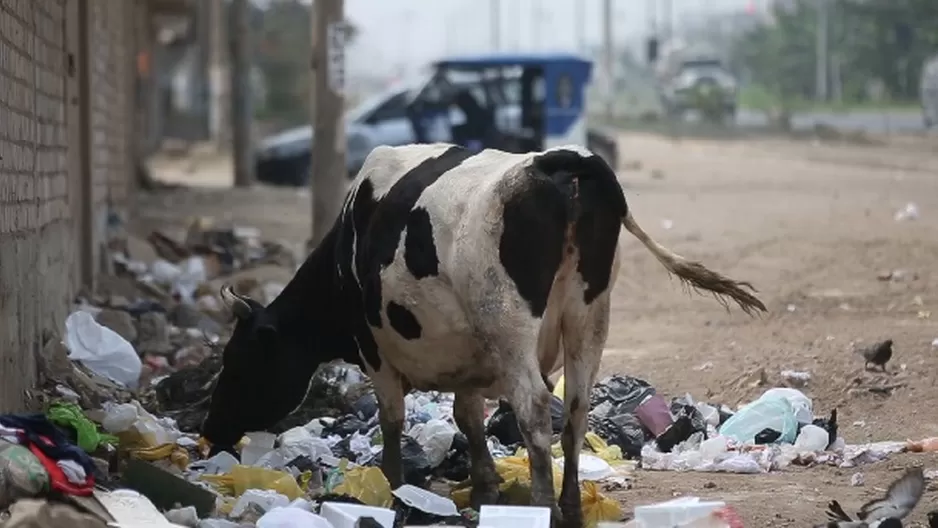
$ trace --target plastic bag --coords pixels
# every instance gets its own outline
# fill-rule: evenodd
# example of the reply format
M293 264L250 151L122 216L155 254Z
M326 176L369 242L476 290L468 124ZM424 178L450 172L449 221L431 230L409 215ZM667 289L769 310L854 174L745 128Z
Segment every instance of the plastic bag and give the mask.
M811 424L814 418L813 411L813 401L798 390L793 388L781 387L783 388L775 388L767 390L759 399L782 398L789 402L797 420L802 424Z
M581 501L584 525L588 527L596 526L599 522L614 521L622 520L623 514L621 507L617 501L603 495L600 491L598 486L593 482L587 481L581 483Z
M792 444L796 439L798 428L798 421L789 400L781 397L763 397L743 407L719 428L720 434L734 439L741 443L750 444L754 443L756 435L767 427L780 432L778 442Z
M594 387L590 396L591 408L607 401L617 407L618 414L629 413L634 413L637 407L650 396L655 395L655 389L643 380L629 376L613 375L598 382ZM625 407L620 404L627 404Z
M58 402L52 404L46 414L49 420L56 425L71 427L76 433L78 446L88 453L93 452L102 444L115 444L119 440L114 436L100 433L94 423L86 417L78 405L71 403L62 403Z
M388 481L381 470L376 467L359 467L341 469L343 480L330 491L332 493L351 496L356 498L366 505L388 508L393 502L392 490Z
M237 465L232 468L230 473L223 475L204 475L200 478L224 490L229 495L240 496L249 489L255 489L268 490L280 493L291 500L301 497L304 493L297 484L293 476L285 472L261 468Z
M115 434L121 441L122 447L136 447L143 448L160 446L166 444L173 443L181 436L180 432L165 425L158 419L143 408L136 400L129 403L105 405L105 415L101 422L102 428L109 433Z
M277 507L284 507L288 505L290 501L285 495L276 492L264 489L249 489L242 493L238 498L230 514L231 516L236 518L241 516L248 508L252 504L257 505L262 511L267 512Z
M142 367L142 363L134 348L128 341L112 330L97 323L91 314L80 310L71 314L66 320L66 334L64 342L69 352L69 359L79 361L95 373L113 380L131 389L137 389Z
M409 434L420 444L427 456L430 466L435 468L442 463L451 447L456 433L456 429L446 421L436 419L432 419L424 424L419 424L414 427Z
M26 447L0 440L0 509L4 509L19 499L35 497L39 495L49 487L49 476L42 464Z

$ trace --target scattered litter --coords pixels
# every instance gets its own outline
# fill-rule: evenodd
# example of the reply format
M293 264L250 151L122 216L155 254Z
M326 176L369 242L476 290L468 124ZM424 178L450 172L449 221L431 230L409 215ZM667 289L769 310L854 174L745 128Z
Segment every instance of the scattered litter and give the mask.
M865 482L864 474L860 472L852 474L850 481L850 485L856 487L863 486Z
M911 220L915 220L919 218L919 210L916 204L910 202L906 204L903 208L896 212L894 216L895 221L899 222Z
M795 387L804 387L811 378L811 374L807 372L790 370L783 370L780 374L783 380Z

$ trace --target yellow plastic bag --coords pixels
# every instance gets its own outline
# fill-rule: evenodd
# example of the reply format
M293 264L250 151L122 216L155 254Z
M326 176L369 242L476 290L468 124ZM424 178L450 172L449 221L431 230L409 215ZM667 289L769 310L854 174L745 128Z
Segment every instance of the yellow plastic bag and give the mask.
M333 489L334 493L347 495L357 498L367 505L388 508L393 502L392 490L389 483L382 471L376 467L354 467L344 470L343 481Z
M524 451L519 448L518 455L495 459L496 472L504 479L498 488L510 505L530 505L530 485L531 481L528 457ZM456 485L451 493L451 498L460 509L470 506L471 487L467 481ZM559 497L562 487L562 469L552 463L555 497Z
M530 505L530 475L528 457L516 455L495 460L496 471L505 481L498 487L501 495L500 499L511 505ZM589 481L580 481L581 499L584 521L587 527L593 527L599 522L620 520L623 513L618 502L603 495L596 483ZM450 497L460 509L470 506L471 487L464 483L455 485ZM555 497L559 498L562 486L562 469L553 464Z
M264 489L273 491L283 494L291 500L304 496L304 492L296 482L293 476L288 473L264 468L239 465L235 465L229 473L222 475L205 475L201 478L218 487L219 491L227 495L239 496L249 489Z
M621 521L623 514L621 508L618 502L603 495L596 484L590 481L583 481L580 483L581 493L581 501L584 525L588 527L595 527L599 522L616 521Z
M620 447L616 445L610 446L600 437L591 431L586 433L585 440L587 445L598 457L611 464L615 464L623 460L622 452Z

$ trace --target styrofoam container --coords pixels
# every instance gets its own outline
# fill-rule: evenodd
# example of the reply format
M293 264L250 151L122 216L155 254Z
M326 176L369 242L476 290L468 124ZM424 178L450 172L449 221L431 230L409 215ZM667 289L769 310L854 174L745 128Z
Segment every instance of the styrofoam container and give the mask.
M636 525L641 528L658 528L678 526L706 517L716 510L725 507L725 503L721 501L702 501L696 497L683 497L672 501L643 506L639 506L634 509Z
M551 528L551 509L544 507L518 506L502 506L482 505L479 514L479 526L487 528Z
M324 502L321 506L320 515L330 522L334 528L355 528L356 521L362 517L372 517L384 528L394 528L395 512L389 509L355 504L334 502Z
M445 517L450 516L455 516L459 514L455 503L450 499L438 495L430 491L409 484L405 484L396 489L392 493L406 504L423 512Z

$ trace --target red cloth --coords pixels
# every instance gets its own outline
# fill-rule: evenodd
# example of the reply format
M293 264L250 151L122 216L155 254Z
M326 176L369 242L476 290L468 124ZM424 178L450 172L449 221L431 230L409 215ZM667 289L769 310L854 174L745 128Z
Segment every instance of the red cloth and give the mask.
M95 484L93 475L86 475L85 483L80 485L74 484L68 480L62 469L58 466L57 461L50 458L34 443L30 443L28 447L29 449L43 465L49 475L50 480L50 484L53 490L73 495L82 496L89 496L93 494ZM39 438L51 445L51 441L45 437Z

